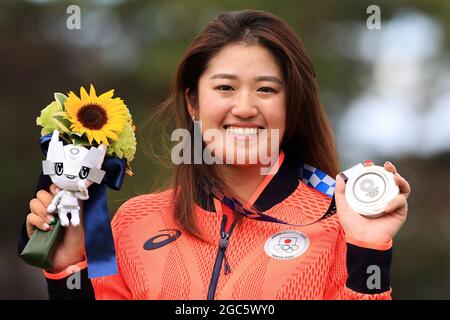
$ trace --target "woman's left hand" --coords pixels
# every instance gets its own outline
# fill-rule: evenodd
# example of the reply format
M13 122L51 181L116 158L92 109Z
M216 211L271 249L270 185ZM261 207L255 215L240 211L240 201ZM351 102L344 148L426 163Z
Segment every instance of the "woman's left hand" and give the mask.
M404 223L406 219L408 210L407 199L409 197L411 190L409 183L397 173L395 166L389 162L385 162L384 168L394 174L394 179L401 192L392 200L389 203L385 210L385 214L376 218L368 218L361 215L349 206L345 198L345 183L342 177L338 173L336 183L335 198L337 209L337 213L346 235L352 238L360 241L378 244L384 244L393 239Z

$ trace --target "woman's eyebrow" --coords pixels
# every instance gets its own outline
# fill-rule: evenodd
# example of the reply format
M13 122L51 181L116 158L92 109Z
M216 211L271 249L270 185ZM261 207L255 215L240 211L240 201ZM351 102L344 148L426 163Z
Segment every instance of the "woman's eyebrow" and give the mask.
M254 79L258 82L263 81L268 81L275 82L280 84L284 84L283 83L281 80L274 76L259 76L261 77L257 77Z
M259 82L262 81L268 81L275 82L280 84L284 84L283 83L281 80L274 76L260 76L255 78L255 81ZM219 73L221 74L216 74L210 77L210 79L224 78L225 79L237 80L239 78L235 75L233 74Z

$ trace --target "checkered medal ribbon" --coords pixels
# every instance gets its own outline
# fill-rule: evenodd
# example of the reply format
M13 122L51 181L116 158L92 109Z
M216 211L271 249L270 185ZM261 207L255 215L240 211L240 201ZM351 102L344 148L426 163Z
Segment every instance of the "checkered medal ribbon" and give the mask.
M329 206L325 213L318 219L310 223L304 224L291 224L265 214L258 210L253 206L250 208L245 208L240 201L230 194L225 194L213 186L210 189L209 193L214 197L230 208L232 210L248 218L261 221L270 222L294 226L306 226L311 225L321 220L328 218L336 213L336 207L334 193L336 183L334 179L320 170L308 164L300 164L297 170L299 180L303 183L330 197L331 201Z
M314 167L307 164L303 164L303 165L299 167L298 172L299 170L299 177L303 183L330 197L332 198L334 194L336 184L335 180L325 173L318 169Z

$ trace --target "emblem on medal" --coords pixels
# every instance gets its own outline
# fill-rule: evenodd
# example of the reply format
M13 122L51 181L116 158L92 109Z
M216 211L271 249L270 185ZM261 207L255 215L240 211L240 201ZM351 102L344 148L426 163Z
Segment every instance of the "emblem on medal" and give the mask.
M373 165L369 166L365 166L358 164L342 173L347 180L345 190L346 201L353 210L364 216L373 218L378 217L384 214L384 210L389 202L399 194L399 188L395 182L393 174L382 167Z

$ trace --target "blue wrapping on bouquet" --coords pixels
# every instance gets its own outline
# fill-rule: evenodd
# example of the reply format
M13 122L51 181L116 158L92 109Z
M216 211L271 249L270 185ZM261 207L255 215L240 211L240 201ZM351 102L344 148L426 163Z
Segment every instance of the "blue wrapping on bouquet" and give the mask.
M84 201L84 231L85 247L88 266L88 277L92 278L117 274L118 270L113 238L109 217L107 203L107 193L106 186L115 190L119 190L123 182L126 169L126 160L111 156L107 156L104 160L101 169L105 171L105 176L100 184L94 184L89 187L89 199ZM42 151L46 156L49 143L52 135L48 134L40 138L40 143Z

